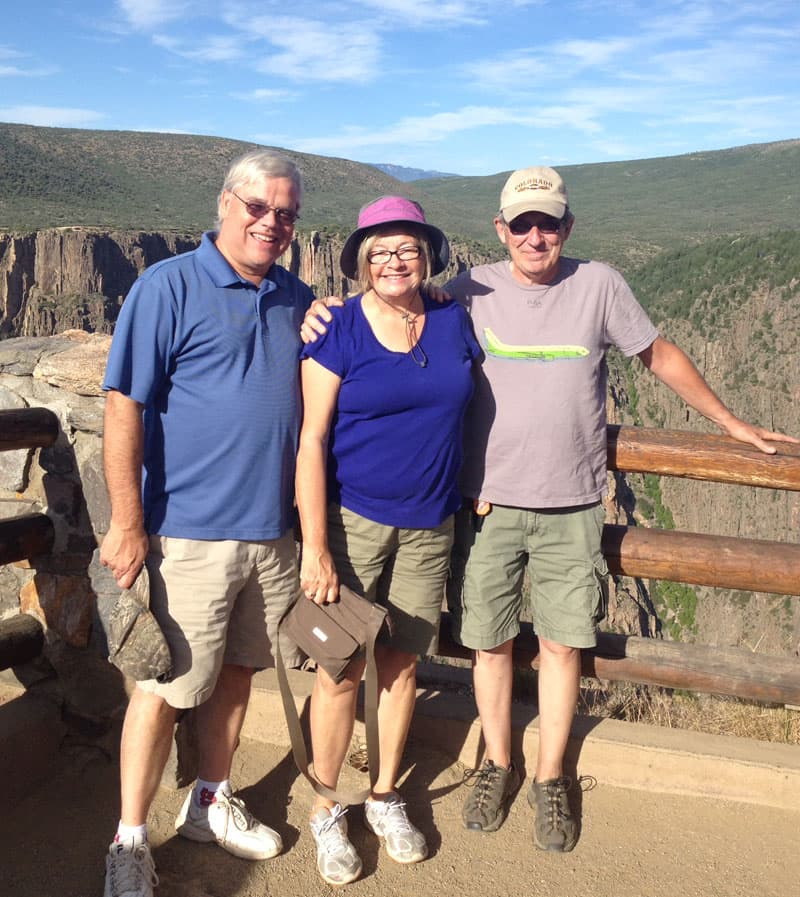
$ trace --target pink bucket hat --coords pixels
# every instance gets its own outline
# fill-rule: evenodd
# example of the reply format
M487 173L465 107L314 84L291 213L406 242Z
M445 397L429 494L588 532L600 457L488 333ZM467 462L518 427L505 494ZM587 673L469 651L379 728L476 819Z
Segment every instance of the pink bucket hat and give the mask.
M391 224L414 223L424 230L431 244L433 259L432 274L437 274L444 270L449 260L449 245L446 237L442 231L426 222L423 208L415 201L399 196L382 196L362 207L359 213L357 227L346 240L340 258L340 267L345 276L351 279L358 279L357 265L358 251L361 243L371 230L380 225Z

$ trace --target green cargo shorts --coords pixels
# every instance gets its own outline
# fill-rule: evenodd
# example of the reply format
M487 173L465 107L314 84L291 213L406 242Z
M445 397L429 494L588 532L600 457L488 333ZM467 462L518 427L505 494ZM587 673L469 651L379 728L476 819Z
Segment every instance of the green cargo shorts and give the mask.
M454 523L451 515L438 527L427 529L404 529L377 523L338 505L330 505L328 509L328 538L329 546L340 581L355 591L388 608L394 630L391 637L380 636L378 640L397 650L420 655L432 654L436 648L453 536Z
M596 625L604 618L607 607L607 566L600 548L604 516L603 503L571 508L531 510L495 505L487 516L481 518L471 510L471 501L456 517L455 541L448 584L448 602L453 620L453 635L458 642L471 649L489 649L497 647L518 634L526 567L530 578L532 614L536 635L562 645L581 648L596 646Z

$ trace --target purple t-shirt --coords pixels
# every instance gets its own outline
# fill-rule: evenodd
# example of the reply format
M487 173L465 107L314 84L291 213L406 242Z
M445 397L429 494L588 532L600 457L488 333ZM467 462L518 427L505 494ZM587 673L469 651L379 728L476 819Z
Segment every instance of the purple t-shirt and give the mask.
M304 347L303 356L312 358L342 379L330 436L327 466L329 499L377 523L404 528L435 528L461 505L456 477L461 463L463 414L473 390L472 362L481 353L465 311L456 303L439 304L425 299L426 321L418 343L428 361L424 367L418 364L420 353L390 351L378 341L363 312L361 295L348 300L342 308L332 308L333 319L324 336Z
M559 277L548 285L522 285L512 276L508 261L473 268L451 281L445 288L468 310L485 355L465 422L464 462L461 483L464 496L527 509L567 507L595 502L607 491L606 402L607 372L605 353L614 344L627 356L640 353L656 340L658 332L620 274L604 264L561 257Z

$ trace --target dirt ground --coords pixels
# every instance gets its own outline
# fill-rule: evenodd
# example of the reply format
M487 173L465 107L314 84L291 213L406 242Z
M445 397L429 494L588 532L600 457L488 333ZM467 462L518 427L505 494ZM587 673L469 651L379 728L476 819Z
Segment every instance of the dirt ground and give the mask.
M514 801L508 820L498 833L487 835L465 831L459 818L466 787L462 785L463 769L428 747L409 742L402 789L413 820L426 834L431 854L426 862L407 868L392 863L364 827L361 808L350 809L350 834L365 863L363 879L342 889L328 887L316 874L312 839L305 825L312 799L310 789L298 774L286 749L246 740L237 755L234 783L254 813L282 833L285 853L269 862L251 863L230 856L215 845L194 844L175 835L172 825L186 792L161 789L150 817L150 836L160 880L155 897L311 897L344 891L356 897L414 894L436 897L554 894L562 897L660 897L665 893L690 897L784 897L797 893L800 865L797 834L800 813L721 801L612 788L601 782L578 798L582 830L576 850L566 855L541 853L532 846L531 835L532 812L526 802L527 782ZM114 747L65 745L60 766L49 781L13 807L5 806L0 829L1 852L0 894L16 897L102 897L105 851L118 817L118 765Z

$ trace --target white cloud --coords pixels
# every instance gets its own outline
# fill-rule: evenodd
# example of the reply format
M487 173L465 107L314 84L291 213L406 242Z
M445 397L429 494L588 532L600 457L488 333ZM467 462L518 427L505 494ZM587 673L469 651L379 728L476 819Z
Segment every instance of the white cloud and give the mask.
M4 76L11 77L46 77L58 73L59 69L55 67L45 67L25 69L17 66L6 66L0 65L0 77Z
M294 98L297 95L288 90L280 89L261 88L245 92L235 92L231 94L234 98L247 101L260 102L283 102Z
M487 25L487 18L475 13L488 5L480 2L431 2L431 0L359 0L360 4L379 13L386 14L390 21L395 20L404 27L445 23Z
M243 42L235 37L215 36L208 38L203 41L194 41L190 43L182 39L173 38L165 35L156 35L152 38L154 44L184 58L211 63L226 62L233 62L241 59L243 50Z
M269 44L273 49L250 46L250 56L255 70L299 82L308 81L343 82L373 78L379 69L380 38L370 24L327 22L284 16L265 15L241 19L238 14L229 14L226 18L228 24L240 30L243 38L256 38Z
M146 30L183 18L192 7L190 3L183 0L117 0L118 7L130 24L137 29Z
M0 46L0 77L42 77L58 73L58 67L50 65L48 66L28 67L21 62L29 56L9 46Z
M60 127L79 127L88 125L103 119L104 115L93 110L76 108L27 105L19 105L10 107L0 108L0 120L4 121L41 126Z
M290 141L293 148L310 153L345 154L364 148L395 145L416 146L444 141L461 132L501 126L530 127L542 130L575 130L588 134L599 132L601 128L590 107L552 105L540 108L532 112L486 106L470 106L451 112L437 113L428 117L414 116L406 117L382 129L368 129L346 125L338 135L314 137Z
M558 64L576 65L581 68L604 67L608 66L618 58L623 58L631 49L635 42L627 37L594 41L584 40L572 40L553 43L548 49L548 58L551 52L564 59Z

